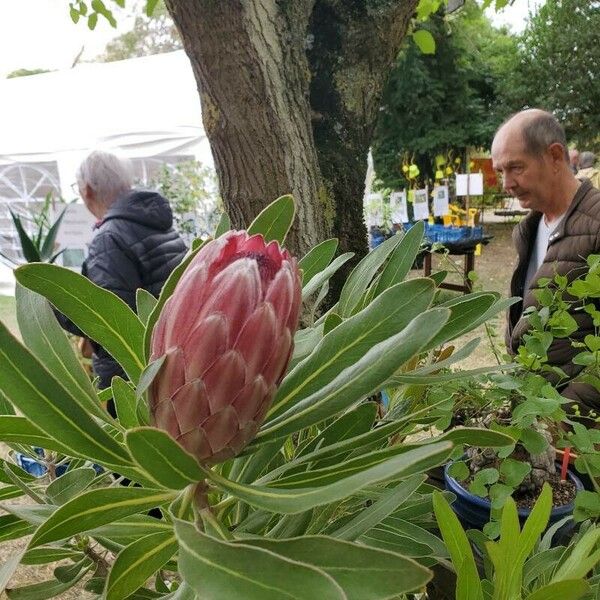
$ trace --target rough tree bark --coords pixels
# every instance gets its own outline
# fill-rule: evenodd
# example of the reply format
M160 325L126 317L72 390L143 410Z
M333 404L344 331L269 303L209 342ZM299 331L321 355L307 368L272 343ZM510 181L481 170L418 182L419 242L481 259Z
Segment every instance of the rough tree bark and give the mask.
M288 245L301 255L318 242L332 235L340 238L341 249L363 255L368 248L362 208L367 152L376 121L382 90L418 0L165 0L175 22L192 65L200 93L204 125L212 148L224 202L235 226L245 225L271 200L290 191L298 202L298 218Z

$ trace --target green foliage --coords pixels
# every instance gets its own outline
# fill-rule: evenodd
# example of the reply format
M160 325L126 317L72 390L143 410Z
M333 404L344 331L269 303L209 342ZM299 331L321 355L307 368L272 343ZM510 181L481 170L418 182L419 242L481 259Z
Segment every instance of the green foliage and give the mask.
M597 99L600 92L596 74L600 68L600 49L597 43L597 33L600 28L600 13L598 2L586 0L546 0L532 16L520 42L518 78L522 81L516 83L527 92L523 100L530 105L538 105L554 112L564 125L569 139L576 141L581 146L596 150L600 149L600 117L597 110Z
M382 102L382 108L372 146L376 173L384 187L403 187L406 183L401 169L402 155L414 156L423 178L432 178L435 170L434 157L451 149L461 152L468 146L488 146L499 123L511 110L512 103L507 103L505 90L516 64L516 40L505 31L494 29L475 2L468 2L457 14L445 18L442 11L432 15L411 38L407 38L389 78ZM427 32L434 39L436 49L434 54L423 54L417 43L430 51L431 42Z
M186 161L173 165L163 165L157 178L150 184L169 200L173 213L175 228L188 242L197 237L206 237L215 230L222 211L220 200L218 196L214 171L196 161Z
M51 223L50 218L54 203L51 192L46 195L43 205L39 211L32 211L30 215L22 218L9 208L10 215L18 235L23 256L25 262L43 262L54 263L63 251L56 251L56 238L63 218L67 208L63 209L55 220ZM0 253L1 257L13 265L19 265L22 261L17 261L6 255ZM28 233L27 229L33 229L32 234ZM31 227L27 226L27 221L31 222Z
M0 497L9 516L0 523L0 543L33 533L24 560L39 564L68 556L71 562L55 571L55 580L9 591L13 597L61 593L85 577L87 587L114 600L147 593L141 586L159 570L153 597L167 597L173 590L164 581L183 577L180 597L192 593L234 597L240 580L247 582L248 597L265 598L266 585L275 597L291 590L296 597L383 598L421 590L431 576L428 567L449 554L431 529L432 491L421 473L446 462L455 445L470 444L505 446L511 439L502 433L463 428L432 439L407 443L406 438L428 421L428 410L409 415L388 414L382 417L368 398L383 388L399 369L407 371L428 360L453 336L471 329L490 308L490 302L460 302L448 307L433 307L435 282L428 279L402 281L421 244L415 231L361 262L350 277L339 309L297 333L296 353L271 413L244 454L214 467L199 463L164 432L144 425L145 390L151 382L156 362L149 365L144 350L159 313L197 249L192 251L169 281L156 305L139 298L141 319L119 301L69 271L50 265L24 265L16 274L22 288L17 299L22 322L27 311L36 313L36 320L23 323L25 346L0 328L0 389L10 402L0 420L0 440L26 452L30 443L47 448L48 475L37 481L8 462L0 473ZM131 383L118 378L101 395L82 381L44 297L64 312L93 339L107 347L129 372ZM335 242L327 242L302 260L308 275L304 284L320 295L335 271ZM288 196L269 205L251 226L253 231L283 241L295 215ZM8 560L0 570L3 590L21 556ZM99 402L114 395L118 418L102 414ZM36 505L10 504L6 500L25 493L35 499ZM118 473L136 486L114 485L112 473ZM68 463L67 475L56 478L56 463ZM146 515L150 509L160 509L161 520ZM106 565L103 550L109 551L117 558ZM106 469L97 475L93 463ZM308 306L314 295L305 295Z
M38 69L30 69L22 68L13 71L9 73L6 77L7 79L34 75L51 72L47 69L36 68Z

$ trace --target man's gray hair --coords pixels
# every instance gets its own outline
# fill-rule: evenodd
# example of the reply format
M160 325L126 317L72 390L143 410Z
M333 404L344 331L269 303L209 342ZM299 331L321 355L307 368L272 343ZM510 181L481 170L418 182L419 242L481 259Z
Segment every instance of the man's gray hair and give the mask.
M118 196L129 191L133 184L133 173L130 161L118 157L113 154L97 150L87 156L78 168L76 175L78 185L82 190L88 184L96 194L97 200L103 204L110 205L116 200Z
M579 168L581 169L593 167L596 161L596 157L594 153L589 151L585 151L580 154L579 163Z
M564 129L555 116L548 112L544 111L536 111L536 114L526 121L523 126L522 135L526 151L530 154L539 158L545 153L549 146L555 143L561 144L564 149L565 160L569 163L568 147Z

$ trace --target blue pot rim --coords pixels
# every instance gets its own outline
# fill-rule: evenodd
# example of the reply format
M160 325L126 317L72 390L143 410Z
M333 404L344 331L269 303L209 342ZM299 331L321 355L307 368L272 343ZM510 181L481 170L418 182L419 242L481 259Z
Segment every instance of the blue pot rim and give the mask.
M455 461L445 464L444 471L444 476L446 487L448 490L454 493L460 498L466 499L473 504L486 510L491 511L491 503L489 500L473 494L465 488L454 478L448 474L448 470ZM570 515L574 509L574 502L571 503L557 507L552 507L551 515L560 517ZM567 473L569 479L575 484L577 491L583 490L584 486L580 479L576 476L570 468ZM528 508L517 508L519 517L527 517L530 513L532 509ZM560 467L560 463L555 463Z

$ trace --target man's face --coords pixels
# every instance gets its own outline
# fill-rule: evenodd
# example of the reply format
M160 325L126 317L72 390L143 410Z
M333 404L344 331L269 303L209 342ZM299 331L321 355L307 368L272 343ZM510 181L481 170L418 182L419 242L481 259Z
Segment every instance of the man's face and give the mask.
M526 152L523 140L519 131L507 129L499 131L492 144L492 159L494 169L502 176L503 188L510 195L517 198L523 208L532 209L544 212L543 208L551 194L554 183L554 174L550 157L535 157Z

